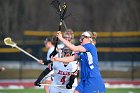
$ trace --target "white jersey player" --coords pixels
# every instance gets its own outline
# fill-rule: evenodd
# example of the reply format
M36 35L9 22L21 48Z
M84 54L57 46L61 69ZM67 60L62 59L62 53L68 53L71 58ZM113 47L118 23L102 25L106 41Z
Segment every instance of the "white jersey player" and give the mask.
M77 73L78 67L77 62L72 62L68 64L64 64L63 62L54 62L53 65L54 74L54 78L52 84L52 86L50 88L50 93L73 93L74 91L74 89L67 89L66 86L69 82L70 80L70 76L75 75ZM76 88L77 84L77 77L76 79L75 77L74 82L72 86L74 87L75 86Z
M52 86L48 89L50 89L50 93L73 93L74 91L74 89L71 89L72 87L75 88L77 85L77 78L74 78L77 76L78 70L78 64L76 60L75 62L73 62L66 64L62 62L53 62L54 78L52 84ZM59 49L59 52L57 56L60 57L68 56L73 55L73 52L71 50L64 46L63 48ZM73 32L68 29L68 31L65 31L64 36L65 39L71 42L73 38Z

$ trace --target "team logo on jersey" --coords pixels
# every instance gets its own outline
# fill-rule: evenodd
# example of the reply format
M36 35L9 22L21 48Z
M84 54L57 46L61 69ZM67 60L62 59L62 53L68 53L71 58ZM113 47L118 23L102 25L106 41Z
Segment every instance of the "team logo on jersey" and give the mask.
M57 74L64 75L65 75L69 76L70 74L71 73L67 71L63 71L59 70Z

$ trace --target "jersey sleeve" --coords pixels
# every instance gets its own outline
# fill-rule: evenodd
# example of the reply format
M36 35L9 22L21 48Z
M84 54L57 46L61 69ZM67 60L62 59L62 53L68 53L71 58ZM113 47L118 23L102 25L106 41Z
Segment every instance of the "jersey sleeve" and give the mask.
M90 43L82 45L86 50L86 52L89 52L92 47L92 45L93 44Z
M47 53L47 55L46 59L49 60L50 60L50 54L53 52L54 48L50 48Z

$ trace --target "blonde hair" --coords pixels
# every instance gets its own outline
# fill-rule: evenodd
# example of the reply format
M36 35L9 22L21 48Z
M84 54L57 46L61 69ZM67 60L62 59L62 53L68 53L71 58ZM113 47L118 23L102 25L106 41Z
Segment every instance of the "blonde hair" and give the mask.
M96 32L87 31L90 35L91 37L90 42L94 44L95 46L96 42L97 34Z
M67 29L64 33L63 35L64 37L67 36L71 37L73 40L74 36L74 33L72 29Z

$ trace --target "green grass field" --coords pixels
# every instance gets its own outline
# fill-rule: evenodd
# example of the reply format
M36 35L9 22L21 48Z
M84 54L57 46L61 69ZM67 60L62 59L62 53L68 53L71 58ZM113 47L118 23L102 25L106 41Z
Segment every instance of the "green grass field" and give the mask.
M0 90L0 93L45 93L43 89L38 89L28 88L26 89L8 89ZM106 93L140 93L140 88L130 88L132 89L124 88L126 89L122 88L118 88L114 89L107 89Z

